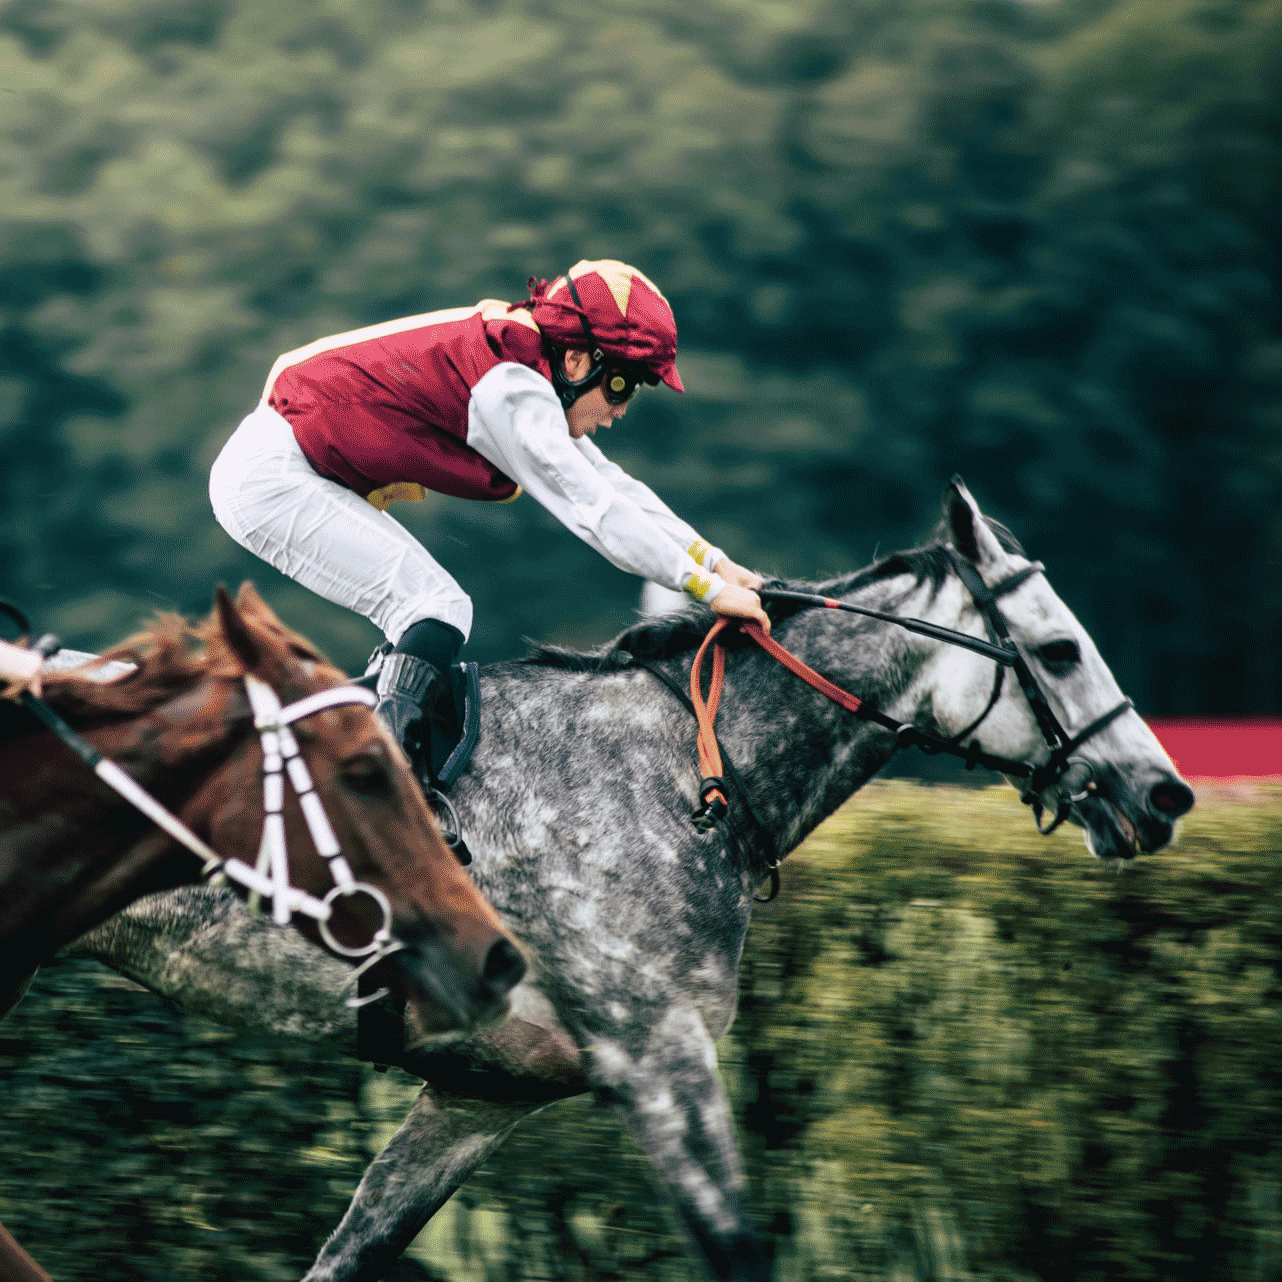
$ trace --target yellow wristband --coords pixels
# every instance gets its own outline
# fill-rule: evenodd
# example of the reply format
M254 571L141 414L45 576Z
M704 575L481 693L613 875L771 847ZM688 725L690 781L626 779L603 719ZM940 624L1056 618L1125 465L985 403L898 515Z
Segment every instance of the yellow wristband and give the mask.
M713 588L713 581L710 575L695 573L690 576L685 586L685 591L697 600L701 601L705 600Z
M687 549L688 553L696 563L702 566L705 564L705 559L711 551L711 546L706 543L706 541L700 538L696 538Z

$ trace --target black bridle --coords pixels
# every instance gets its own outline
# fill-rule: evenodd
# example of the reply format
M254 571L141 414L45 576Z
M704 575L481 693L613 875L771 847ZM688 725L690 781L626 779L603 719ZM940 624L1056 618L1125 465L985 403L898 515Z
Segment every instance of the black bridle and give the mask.
M947 548L951 564L984 619L988 641L923 619L901 616L824 596L765 585L758 591L761 599L793 603L803 608L825 608L871 617L992 659L996 665L993 687L982 713L958 733L947 737L905 722L899 722L859 698L854 715L880 725L896 734L896 750L913 745L930 755L944 753L961 758L969 770L979 766L1025 782L1020 799L1032 808L1038 832L1048 836L1070 816L1074 805L1098 791L1092 764L1071 754L1134 705L1127 698L1073 735L1063 729L1038 681L1012 637L997 602L1045 568L1034 562L990 588L971 564ZM986 719L1001 697L1006 669L1013 670L1051 753L1041 766L985 752L977 740L962 744ZM702 832L726 824L727 840L736 846L740 843L728 822L728 801L709 799L710 784L723 792L728 785L741 802L760 845L765 872L770 878L770 892L756 902L768 902L779 894L782 852L756 809L745 784L727 753L718 745L724 777L705 779L691 822ZM696 708L681 686L656 663L634 656L633 662L654 676L698 719ZM1043 827L1043 793L1060 786L1054 819Z
M1020 800L1032 808L1039 833L1050 834L1067 819L1074 805L1098 790L1092 765L1072 753L1134 705L1128 697L1071 736L1061 725L1028 662L1012 638L997 601L1045 569L1040 562L1032 563L989 588L973 565L947 547L952 566L984 620L988 641L924 620L904 617L814 594L764 587L759 592L764 600L790 601L804 606L834 609L875 618L990 658L997 664L988 703L978 717L956 734L946 737L908 723L900 723L864 702L856 714L895 732L899 747L914 746L929 754L945 753L962 759L969 770L979 766L1025 781ZM1051 754L1040 766L987 753L975 739L962 746L987 718L1000 699L1007 667L1013 671ZM1044 827L1042 794L1059 787L1055 818ZM1071 787L1062 786L1067 777Z

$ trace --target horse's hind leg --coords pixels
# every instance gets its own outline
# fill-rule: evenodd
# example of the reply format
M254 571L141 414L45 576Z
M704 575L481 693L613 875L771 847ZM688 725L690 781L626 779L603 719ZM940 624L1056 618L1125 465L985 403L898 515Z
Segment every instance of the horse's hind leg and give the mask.
M370 1282L384 1276L432 1216L506 1138L519 1121L545 1105L530 1103L491 1103L451 1097L432 1098L425 1087L413 1105L408 1118L368 1168L345 1215L302 1282Z

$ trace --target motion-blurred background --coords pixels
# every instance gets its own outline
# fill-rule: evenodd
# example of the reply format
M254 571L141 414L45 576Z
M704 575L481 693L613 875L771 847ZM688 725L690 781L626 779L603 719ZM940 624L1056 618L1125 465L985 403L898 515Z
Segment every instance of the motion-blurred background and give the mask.
M788 576L822 577L918 541L933 525L943 484L955 470L1042 560L1146 715L1282 712L1282 337L1279 333L1281 3L1259 0L480 0L10 0L0 4L0 444L0 592L81 648L117 641L157 606L204 612L215 581L254 577L288 620L353 669L377 639L371 627L280 579L224 536L207 509L205 474L221 443L256 400L275 355L325 333L485 297L523 298L528 274L550 277L580 257L621 256L656 279L676 309L688 395L648 392L603 445L739 561ZM559 529L528 499L503 509L437 498L394 509L475 595L475 659L520 654L521 638L596 641L632 621L637 585Z
M952 472L1040 558L1146 716L1282 714L1282 148L1282 0L30 0L0 0L0 593L80 649L116 642L158 607L203 614L215 583L253 577L286 620L356 670L378 636L238 550L208 512L205 473L281 352L334 331L487 297L513 299L581 257L620 256L650 274L673 301L687 395L647 391L603 446L734 558L769 572L819 579L925 537ZM784 897L758 915L746 957L740 1022L722 1047L763 1231L779 1255L781 1282L1204 1282L1282 1281L1282 939L1278 932L1279 787L1203 789L1180 846L1116 880L1087 861L1067 828L1043 843L1009 790L963 792L891 782L870 787L784 867ZM302 1273L415 1088L329 1052L207 1026L80 959L59 960L0 1029L0 1216L62 1282L191 1278L289 1282ZM687 1282L694 1270L610 1117L573 1104L539 1118L452 1204L400 1267L400 1279ZM591 644L634 620L638 588L524 500L501 508L435 498L394 509L476 598L473 659L513 657L526 637Z

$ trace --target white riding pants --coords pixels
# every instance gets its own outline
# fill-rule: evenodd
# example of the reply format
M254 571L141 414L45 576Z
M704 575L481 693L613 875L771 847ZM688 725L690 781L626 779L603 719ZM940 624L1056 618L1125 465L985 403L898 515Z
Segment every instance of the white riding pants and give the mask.
M451 625L468 637L474 615L471 600L455 580L399 522L346 488L316 473L299 447L287 420L262 402L242 422L220 452L210 472L210 500L218 523L243 547L324 598L369 618L394 645L410 624L429 617Z

